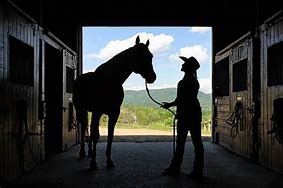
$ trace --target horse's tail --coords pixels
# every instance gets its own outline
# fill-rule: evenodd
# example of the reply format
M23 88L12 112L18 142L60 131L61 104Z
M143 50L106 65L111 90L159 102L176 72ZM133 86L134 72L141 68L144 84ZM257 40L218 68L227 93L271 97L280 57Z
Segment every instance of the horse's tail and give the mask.
M76 108L78 108L83 107L84 103L85 102L82 100L86 100L86 91L85 91L87 87L87 81L88 74L89 73L80 75L74 80L73 85L73 102Z
M78 82L79 77L77 78L73 81L73 103L76 109L77 107L78 109L79 102L78 104L79 92L79 86L78 88L79 84Z
M88 78L90 74L91 73L88 73L80 75L74 80L73 85L73 103L76 109L77 117L77 118L79 122L83 122L86 121L87 117L86 101L87 99L87 88Z

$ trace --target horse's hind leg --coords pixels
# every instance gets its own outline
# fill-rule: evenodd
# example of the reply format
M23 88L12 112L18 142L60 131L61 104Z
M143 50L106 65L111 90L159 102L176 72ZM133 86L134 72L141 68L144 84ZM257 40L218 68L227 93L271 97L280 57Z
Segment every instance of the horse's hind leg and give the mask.
M115 113L114 113L110 115L109 114L108 129L108 134L107 147L106 151L107 163L107 168L111 168L115 167L115 166L111 157L112 144L113 140L114 132L115 125L117 121L119 116L119 112Z
M100 136L99 131L99 122L101 115L102 114L98 114L92 113L92 118L90 128L90 140L94 141L93 142L92 158L90 164L90 170L93 170L98 168L96 161L96 146Z
M84 158L85 156L85 132L87 127L88 121L87 115L87 111L79 111L77 115L78 115L78 119L81 127L81 146L80 150L79 155L80 158Z
M92 157L93 147L93 142L91 136L90 136L89 137L88 144L88 156L89 158ZM90 132L89 130L89 134L90 135Z

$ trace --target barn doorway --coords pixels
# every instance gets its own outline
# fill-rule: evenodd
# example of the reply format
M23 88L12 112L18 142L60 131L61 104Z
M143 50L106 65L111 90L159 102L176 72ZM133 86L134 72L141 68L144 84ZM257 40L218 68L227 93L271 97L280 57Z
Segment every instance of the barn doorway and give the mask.
M200 84L199 100L202 106L203 116L203 125L202 134L207 137L211 137L211 111L212 103L211 86L212 36L212 32L210 27L83 27L83 73L94 71L97 67L111 58L120 52L134 45L134 40L138 34L143 44L148 38L150 42L149 48L153 55L153 64L157 77L154 84L148 85L152 95L157 101L173 101L176 96L176 89L178 81L183 78L183 72L180 71L183 61L177 56L193 56L197 58L201 65L200 71L198 73L198 77ZM167 140L172 140L172 129L174 116L170 112L163 109L150 100L146 93L144 79L137 74L132 73L123 85L125 93L120 115L115 130L114 140L126 140L130 141L134 136L142 141L150 139L159 141L161 138ZM102 116L100 126L101 140L107 133L107 116ZM150 137L144 138L153 134L155 138Z

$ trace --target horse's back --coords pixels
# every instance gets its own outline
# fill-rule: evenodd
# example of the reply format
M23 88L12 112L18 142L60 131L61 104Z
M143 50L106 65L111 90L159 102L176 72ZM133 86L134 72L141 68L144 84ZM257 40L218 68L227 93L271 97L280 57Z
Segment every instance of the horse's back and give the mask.
M107 114L108 113L115 110L119 110L123 100L124 94L123 90L122 85L113 83L113 81L109 81L102 76L97 72L92 72L83 74L78 76L74 83L73 101L75 106L77 110L100 111Z

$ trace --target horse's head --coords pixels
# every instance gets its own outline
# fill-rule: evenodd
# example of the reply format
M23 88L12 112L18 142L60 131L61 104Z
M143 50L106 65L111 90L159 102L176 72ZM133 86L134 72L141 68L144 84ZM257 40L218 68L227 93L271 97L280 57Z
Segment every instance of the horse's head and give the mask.
M134 63L133 71L138 74L139 74L145 79L147 83L153 83L156 79L156 75L153 68L152 61L153 56L151 52L150 52L148 48L149 44L149 40L147 40L146 44L140 43L139 35L136 39L136 43L134 47L132 47L133 51L132 52L132 56Z

